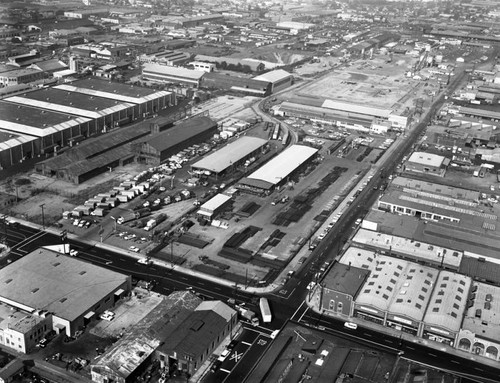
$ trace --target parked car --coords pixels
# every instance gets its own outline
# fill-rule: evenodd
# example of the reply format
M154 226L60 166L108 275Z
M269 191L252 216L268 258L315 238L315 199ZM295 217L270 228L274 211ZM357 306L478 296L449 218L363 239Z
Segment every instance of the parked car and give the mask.
M69 253L71 257L72 256L74 257L78 255L78 251L73 249L71 249Z
M107 310L100 315L101 320L102 319L108 321L112 321L114 319L115 313L111 311Z
M130 246L129 249L131 251L136 252L136 253L140 251L140 249L134 246Z

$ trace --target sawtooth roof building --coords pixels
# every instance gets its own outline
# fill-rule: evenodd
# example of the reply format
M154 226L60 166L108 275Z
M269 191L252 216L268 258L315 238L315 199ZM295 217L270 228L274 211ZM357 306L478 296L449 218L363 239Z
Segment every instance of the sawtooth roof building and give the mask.
M208 172L212 175L218 176L240 166L248 159L259 154L263 147L267 144L267 140L255 137L243 136L211 154L203 158L192 165L193 171Z
M105 310L111 308L118 300L129 292L131 287L131 278L127 276L48 249L41 248L28 254L0 270L0 302L8 306L30 315L49 318L48 322L42 321L46 331L51 330L71 336ZM21 350L20 344L24 342L32 345L32 339L9 340L4 337L0 336L3 344ZM31 327L22 331L29 334Z
M266 193L270 193L277 186L287 182L287 179L295 172L314 158L318 151L317 149L301 145L292 145L247 177L243 178L236 186L243 191L259 194Z

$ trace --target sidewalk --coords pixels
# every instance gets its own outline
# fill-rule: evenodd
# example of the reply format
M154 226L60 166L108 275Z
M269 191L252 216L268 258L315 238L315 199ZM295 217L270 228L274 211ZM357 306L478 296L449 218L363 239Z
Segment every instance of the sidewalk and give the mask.
M308 307L317 314L321 314L324 316L355 323L362 327L369 328L380 333L386 334L392 337L401 339L407 342L417 343L425 346L429 348L445 352L451 355L455 355L460 358L466 358L482 364L487 365L493 368L498 368L498 362L483 356L479 356L468 352L462 351L448 345L432 341L403 332L368 321L365 321L357 318L333 315L329 315L319 309L320 293L318 285L314 288L314 292L310 296L310 300L308 294L305 301Z

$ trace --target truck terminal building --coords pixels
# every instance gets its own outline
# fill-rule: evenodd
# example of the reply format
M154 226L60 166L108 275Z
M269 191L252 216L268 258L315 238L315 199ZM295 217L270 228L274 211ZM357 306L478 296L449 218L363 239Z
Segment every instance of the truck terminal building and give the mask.
M244 164L246 160L258 155L259 153L267 143L266 140L255 137L244 136L230 143L224 147L205 157L192 165L192 169L194 172L203 173L217 177L233 170Z
M243 178L236 186L240 190L256 194L270 194L275 188L280 186L287 182L289 177L299 170L315 157L318 151L317 149L301 145L293 145L278 155L247 177Z

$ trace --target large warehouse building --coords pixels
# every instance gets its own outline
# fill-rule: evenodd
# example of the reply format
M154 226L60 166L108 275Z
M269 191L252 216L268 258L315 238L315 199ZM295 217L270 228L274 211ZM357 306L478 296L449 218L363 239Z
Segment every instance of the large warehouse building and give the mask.
M174 92L160 91L119 83L114 83L97 79L86 79L84 80L76 81L70 84L66 84L55 86L54 89L62 90L68 92L74 92L90 96L99 97L134 104L132 118L135 119L158 113L161 110L176 104L176 98Z
M301 145L293 145L258 169L247 177L242 179L236 186L243 191L259 194L269 194L278 186L284 184L292 174L306 164L315 156L318 151L317 149Z
M143 79L147 80L171 83L178 83L198 87L202 78L206 73L206 72L198 70L193 70L180 67L176 67L151 63L147 63L143 65L142 74Z
M259 154L259 153L267 143L266 140L255 137L244 136L232 142L224 147L198 161L192 165L192 169L196 172L208 172L212 175L219 176L236 168L244 164L245 161Z
M96 121L95 127L95 131L89 131L88 136L98 133L119 125L133 121L134 117L133 112L134 105L130 103L82 94L81 93L64 91L52 88L48 88L36 91L17 96L6 98L4 101L23 106L29 106L41 109L69 114L88 118Z
M294 80L293 75L281 69L278 69L271 71L255 77L252 79L254 80L271 83L271 92L274 93L281 90L286 88L292 85Z
M0 166L4 169L17 165L22 161L52 153L57 146L66 145L76 137L95 131L95 123L92 119L71 114L60 113L56 111L47 111L32 107L0 102L0 132L4 133L0 143Z
M29 352L36 344L36 339L43 337L45 332L51 330L71 336L99 314L113 306L115 302L128 293L131 287L130 277L54 251L41 248L28 254L0 270L0 302L6 307L17 310L15 321L0 319L0 343L18 351Z
M69 84L24 93L17 96L9 97L0 103L0 132L6 133L0 137L0 171L30 159L34 162L44 159L47 155L67 146L72 146L87 138L107 131L114 128L154 114L165 108L174 107L176 99L173 93L132 86L95 79L86 79Z
M405 130L409 121L409 115L401 115L394 113L392 109L384 108L373 106L365 106L342 101L319 98L315 98L296 96L289 101L283 102L278 109L276 113L283 116L293 116L306 119L311 119L328 122L345 128L369 131L375 123L376 125L383 121L387 121L392 129Z
M191 145L199 143L209 139L218 131L218 124L206 116L201 117L196 117L186 120L175 126L163 132L157 133L141 144L139 152L137 156L137 161L143 163L157 165L165 161L171 156Z

